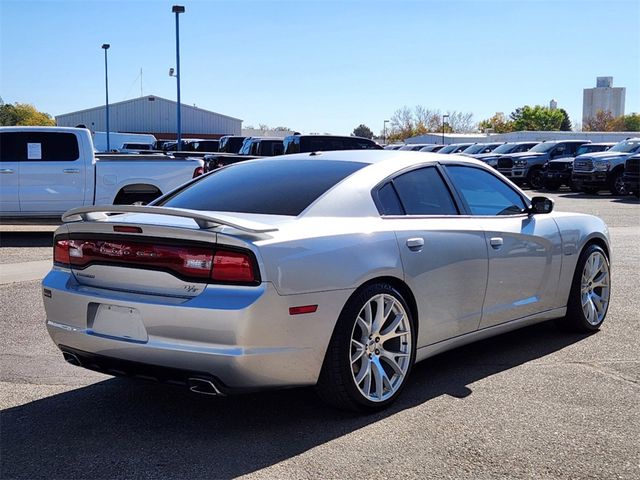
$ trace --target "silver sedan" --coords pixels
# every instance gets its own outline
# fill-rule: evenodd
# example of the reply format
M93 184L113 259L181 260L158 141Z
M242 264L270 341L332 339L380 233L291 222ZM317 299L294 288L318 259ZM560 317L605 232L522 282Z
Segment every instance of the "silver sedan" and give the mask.
M415 362L464 344L553 318L561 328L587 332L598 330L605 318L610 298L610 245L607 227L599 217L553 212L553 201L543 197L528 198L520 189L482 162L451 155L388 151L337 151L258 159L223 168L188 183L147 206L110 206L78 208L66 213L54 239L54 267L42 283L48 331L68 362L105 373L134 376L187 386L194 392L216 395L266 388L315 385L320 397L340 408L364 411L384 408L398 397Z

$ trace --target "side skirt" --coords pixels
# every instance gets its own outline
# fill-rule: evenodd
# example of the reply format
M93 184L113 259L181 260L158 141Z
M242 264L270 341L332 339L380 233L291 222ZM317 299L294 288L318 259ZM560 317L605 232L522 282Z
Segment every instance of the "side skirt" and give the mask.
M556 318L563 317L566 313L566 307L550 310L494 326L489 327L446 340L430 345L419 348L416 353L416 363L446 351L471 343L521 328Z

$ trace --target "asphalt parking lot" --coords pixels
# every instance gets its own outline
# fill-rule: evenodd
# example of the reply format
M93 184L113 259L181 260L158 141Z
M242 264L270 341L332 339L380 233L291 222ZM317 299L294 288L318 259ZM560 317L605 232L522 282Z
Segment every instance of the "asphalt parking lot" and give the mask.
M599 214L610 226L613 245L613 292L608 317L601 331L590 336L559 333L552 323L541 324L445 353L417 365L401 398L389 411L361 417L330 409L319 401L310 388L220 398L199 397L177 389L113 378L66 364L46 333L38 276L51 257L51 226L37 230L5 226L0 227L1 316L2 340L0 386L1 478L268 478L594 478L640 479L640 273L640 204L631 197L591 196L567 192L552 194L558 210Z

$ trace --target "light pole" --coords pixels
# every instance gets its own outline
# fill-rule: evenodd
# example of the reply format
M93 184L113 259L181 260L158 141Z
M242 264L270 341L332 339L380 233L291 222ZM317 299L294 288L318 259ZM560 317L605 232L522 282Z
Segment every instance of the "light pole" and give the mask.
M386 146L386 124L390 122L389 120L384 120L383 125L383 142Z
M109 123L109 108L108 85L108 72L107 55L107 51L110 47L110 44L103 44L101 49L104 49L105 69L105 93L106 99L105 103L106 107L106 136L107 152L110 152L110 141L109 130L110 132Z
M444 141L445 135L445 119L448 120L449 118L449 114L446 114L442 116L442 142L443 146L445 143L445 139Z
M176 150L181 151L181 110L180 87L180 67L179 44L179 14L185 12L185 6L174 5L171 12L175 13L176 31L176 69L177 91L177 141Z

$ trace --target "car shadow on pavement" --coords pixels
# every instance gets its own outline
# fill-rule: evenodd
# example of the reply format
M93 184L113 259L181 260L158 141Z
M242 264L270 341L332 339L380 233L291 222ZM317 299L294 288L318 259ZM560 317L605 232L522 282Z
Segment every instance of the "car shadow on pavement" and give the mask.
M0 247L51 247L53 244L53 232L0 232Z
M445 353L416 365L405 390L397 402L386 411L368 415L359 415L326 407L315 395L312 389L304 388L218 398L198 396L179 389L121 379L112 379L5 410L1 414L1 475L3 479L20 478L228 478L250 473L285 460L373 423L444 395L462 398L473 394L470 385L482 379L560 350L586 337L559 333L552 324L546 323L530 327Z

